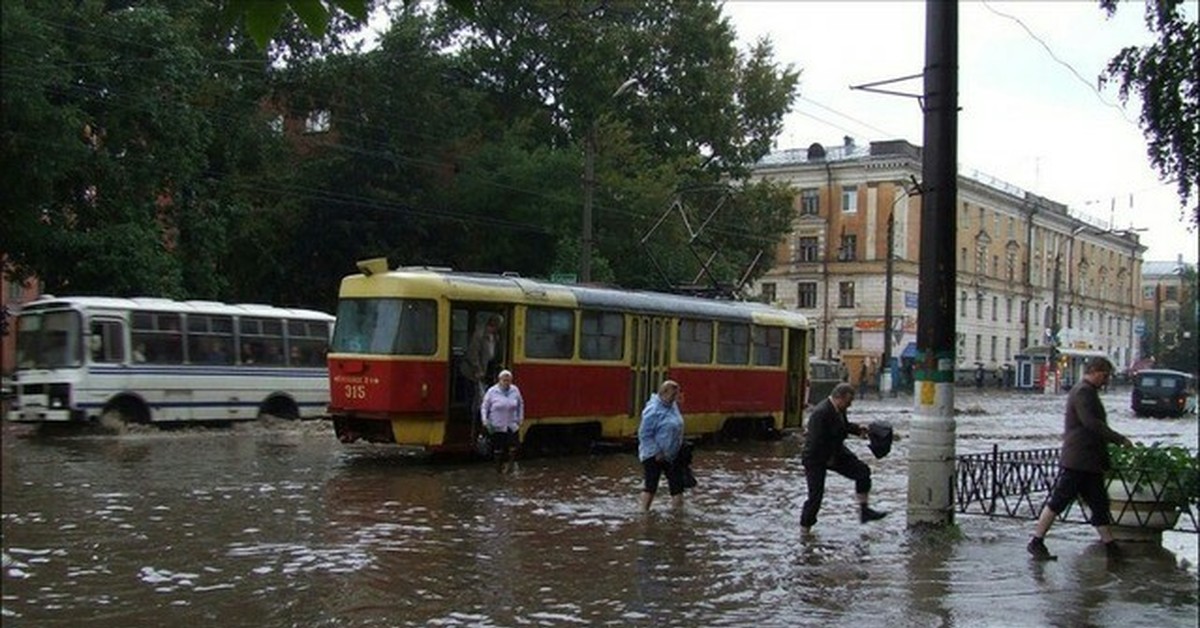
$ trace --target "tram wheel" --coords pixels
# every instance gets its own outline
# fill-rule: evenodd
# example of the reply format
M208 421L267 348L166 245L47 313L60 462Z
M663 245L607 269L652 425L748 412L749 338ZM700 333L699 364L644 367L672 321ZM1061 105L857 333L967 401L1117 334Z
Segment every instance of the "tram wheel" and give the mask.
M300 416L298 407L292 399L282 396L275 396L267 400L260 408L258 417L260 420L273 417L288 420L298 420Z

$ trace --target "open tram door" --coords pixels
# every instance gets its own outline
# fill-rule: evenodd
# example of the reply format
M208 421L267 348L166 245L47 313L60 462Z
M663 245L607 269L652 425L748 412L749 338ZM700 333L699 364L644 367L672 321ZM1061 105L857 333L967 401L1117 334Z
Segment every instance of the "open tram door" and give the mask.
M808 345L809 337L807 330L801 329L789 329L787 347L787 396L784 406L784 429L801 429L802 414L806 401L809 383L808 362L809 349Z
M656 392L660 383L667 378L668 367L670 322L668 318L644 316L632 316L630 324L631 354L631 375L629 405L629 413L632 418L632 436L636 436L642 409L650 395Z
M498 373L511 365L511 311L503 305L492 303L452 303L450 323L450 355L447 375L449 395L443 446L452 449L469 448L482 428L478 412L483 392L494 382ZM478 381L471 377L473 356L485 355L490 352L492 356L482 366L483 378ZM494 341L487 341L486 336L494 334ZM489 324L494 324L494 332L489 329ZM480 348L490 344L490 350Z

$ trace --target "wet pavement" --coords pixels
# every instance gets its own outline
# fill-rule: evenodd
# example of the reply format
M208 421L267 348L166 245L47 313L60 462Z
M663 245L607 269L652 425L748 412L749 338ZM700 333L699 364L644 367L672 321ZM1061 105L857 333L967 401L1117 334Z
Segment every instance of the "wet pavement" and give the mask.
M632 453L523 460L513 476L498 476L490 465L440 463L374 446L338 444L325 423L239 425L229 429L139 430L119 436L45 436L18 425L4 424L2 457L3 589L0 620L6 626L159 626L164 624L286 626L474 626L649 625L706 626L954 626L1197 625L1196 534L1167 533L1164 550L1142 547L1109 561L1087 525L1059 524L1047 541L1060 560L1036 564L1023 551L1032 521L958 514L955 529L920 535L904 527L910 398L858 400L851 412L852 421L890 420L900 437L889 457L874 461L863 443L852 445L874 470L874 506L893 513L881 522L858 524L850 481L831 476L820 521L811 537L801 538L797 523L804 490L798 439L700 447L695 465L700 484L679 513L658 502L648 516L636 510L641 471ZM962 390L956 397L958 453L1056 446L1064 397ZM1196 445L1197 419L1135 419L1127 409L1127 391L1106 395L1112 426L1139 441Z

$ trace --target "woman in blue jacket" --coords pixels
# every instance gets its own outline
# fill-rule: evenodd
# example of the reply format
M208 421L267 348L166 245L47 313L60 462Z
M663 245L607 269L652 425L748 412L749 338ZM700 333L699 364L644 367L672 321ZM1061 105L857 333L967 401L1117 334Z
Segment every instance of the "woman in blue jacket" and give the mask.
M682 506L682 496L684 489L683 467L676 463L683 441L683 419L678 404L678 399L681 389L678 383L672 380L665 380L660 386L658 392L650 397L643 410L638 434L639 442L639 455L644 471L644 485L641 494L641 505L643 512L648 511L656 493L661 475L666 475L672 506L677 508Z

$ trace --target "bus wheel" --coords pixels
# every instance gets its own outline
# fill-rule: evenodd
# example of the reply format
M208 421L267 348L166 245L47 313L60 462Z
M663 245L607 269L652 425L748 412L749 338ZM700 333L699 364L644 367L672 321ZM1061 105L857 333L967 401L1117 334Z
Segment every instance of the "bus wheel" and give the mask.
M111 401L104 409L100 416L100 428L106 431L117 433L125 432L130 424L148 424L150 420L149 409L140 401L131 397L121 397Z
M267 400L262 406L259 413L258 418L263 419L272 417L281 419L296 420L300 418L298 406L292 399L284 396L274 396Z

